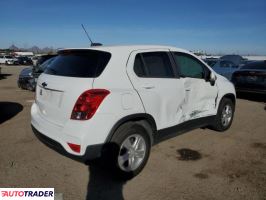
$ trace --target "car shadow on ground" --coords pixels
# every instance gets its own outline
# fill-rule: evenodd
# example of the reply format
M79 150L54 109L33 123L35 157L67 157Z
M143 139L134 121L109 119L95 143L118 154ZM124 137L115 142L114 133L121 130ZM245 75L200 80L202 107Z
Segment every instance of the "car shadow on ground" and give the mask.
M250 93L237 93L237 98L239 99L243 99L251 101L262 102L266 103L266 94L262 94Z
M104 200L111 199L120 200L124 200L123 193L123 186L126 182L127 181L120 180L106 167L105 167L97 162L90 163L88 167L90 176L89 177L89 182L87 188L87 193L86 200Z
M23 110L23 106L21 104L14 102L0 102L0 124L1 124L8 120L12 118L16 115Z
M5 79L9 76L13 75L11 74L0 74L0 80Z

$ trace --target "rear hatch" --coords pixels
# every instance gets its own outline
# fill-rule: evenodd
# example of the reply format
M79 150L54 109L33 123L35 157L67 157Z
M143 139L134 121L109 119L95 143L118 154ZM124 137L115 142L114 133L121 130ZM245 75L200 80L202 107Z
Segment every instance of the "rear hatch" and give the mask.
M86 90L92 89L93 85L93 80L101 74L110 60L111 54L107 52L92 50L60 50L58 55L39 78L37 83L36 92L36 103L39 109L39 114L45 119L50 122L60 126L63 126L66 121L70 119L73 108L79 96Z

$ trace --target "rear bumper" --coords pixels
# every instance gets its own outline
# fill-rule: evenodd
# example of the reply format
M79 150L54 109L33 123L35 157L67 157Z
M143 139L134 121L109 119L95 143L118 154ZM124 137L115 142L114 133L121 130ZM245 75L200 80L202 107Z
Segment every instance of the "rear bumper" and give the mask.
M86 121L68 120L62 125L54 123L54 121L49 121L42 115L38 104L34 103L31 109L31 123L34 132L37 137L44 143L51 148L64 155L73 158L77 160L85 161L92 160L101 156L101 152L102 148L110 129L109 127L112 122L109 117L98 115L96 115L93 119ZM80 145L80 152L76 152L71 149L68 143ZM105 126L95 126L98 124L102 123L104 120Z
M86 148L84 155L81 156L75 155L68 153L60 143L46 136L40 132L32 125L32 129L36 137L43 143L47 146L54 150L62 155L63 155L74 160L85 163L86 162L100 157L102 152L103 144L91 145Z

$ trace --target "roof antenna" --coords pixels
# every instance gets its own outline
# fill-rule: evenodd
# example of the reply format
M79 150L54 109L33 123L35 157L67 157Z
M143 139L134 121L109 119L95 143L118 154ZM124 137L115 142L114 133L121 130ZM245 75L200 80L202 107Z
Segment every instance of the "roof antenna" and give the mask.
M85 32L86 35L90 41L91 42L91 46L102 46L102 44L100 43L93 43L93 42L90 37L85 28L82 23L81 25L82 27Z

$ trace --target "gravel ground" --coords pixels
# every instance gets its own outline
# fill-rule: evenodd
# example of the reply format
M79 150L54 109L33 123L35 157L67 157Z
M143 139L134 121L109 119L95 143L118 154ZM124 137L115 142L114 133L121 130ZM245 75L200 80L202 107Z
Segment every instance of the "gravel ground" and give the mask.
M197 129L161 143L152 148L150 159L142 173L132 180L124 182L114 180L106 171L94 166L87 166L60 155L39 142L33 134L30 125L30 108L34 98L34 93L19 89L15 83L22 66L2 66L2 74L0 78L0 187L54 187L57 193L63 193L64 200L97 199L137 199L154 200L161 199L165 200L180 199L190 200L227 199L252 200L266 199L266 122L265 97L256 97L249 95L237 100L235 118L230 130L224 133L220 133L207 129Z

